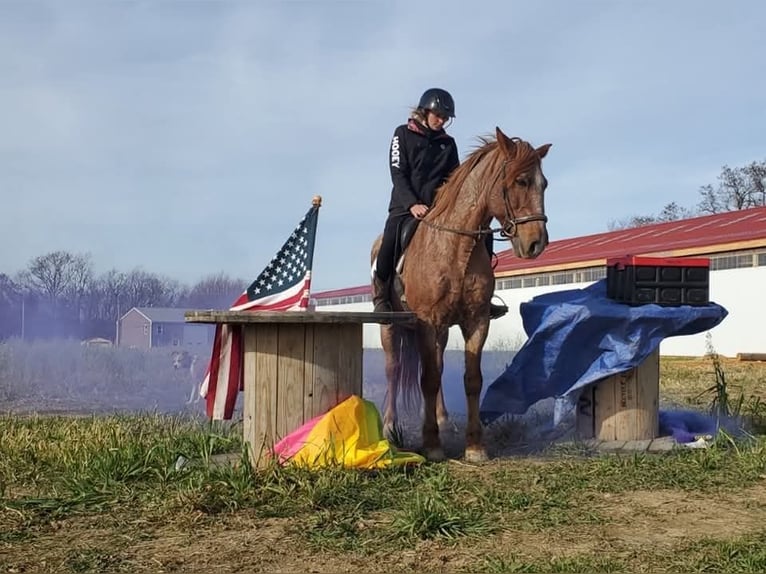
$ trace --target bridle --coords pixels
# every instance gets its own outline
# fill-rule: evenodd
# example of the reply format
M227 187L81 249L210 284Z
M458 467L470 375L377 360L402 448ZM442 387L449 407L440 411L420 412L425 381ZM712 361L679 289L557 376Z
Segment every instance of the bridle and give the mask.
M505 213L505 220L501 226L497 228L488 227L477 230L468 230L458 229L437 224L422 218L421 222L434 229L480 238L485 235L499 233L504 239L497 240L509 240L517 236L518 232L518 226L528 222L541 221L545 223L549 220L544 213L537 213L520 217L516 217L513 209L511 205L506 182L506 166L511 160L504 159L501 167L491 184L489 189L493 189L501 175L503 179L502 190Z

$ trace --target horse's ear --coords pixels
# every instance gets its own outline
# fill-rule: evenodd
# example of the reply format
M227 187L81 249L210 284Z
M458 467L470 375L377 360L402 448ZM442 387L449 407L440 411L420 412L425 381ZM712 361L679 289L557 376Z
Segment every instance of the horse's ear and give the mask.
M504 155L511 157L513 156L513 149L515 144L504 134L500 128L496 126L496 139Z
M543 159L547 154L552 144L545 144L536 149L537 156L538 154L539 159Z

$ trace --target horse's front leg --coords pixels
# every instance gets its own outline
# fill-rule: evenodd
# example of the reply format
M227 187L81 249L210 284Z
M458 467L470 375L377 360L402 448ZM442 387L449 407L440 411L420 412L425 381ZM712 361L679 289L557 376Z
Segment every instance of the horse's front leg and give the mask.
M387 385L387 390L385 398L383 421L383 432L385 438L395 444L399 442L400 434L397 428L397 403L401 366L398 353L397 337L393 325L381 325L381 342L385 359L385 370Z
M481 315L469 324L461 327L465 340L465 366L464 383L467 407L467 416L465 459L471 462L479 462L486 461L488 457L483 442L481 421L479 416L480 398L483 382L481 368L481 355L489 331L489 317Z
M439 462L446 459L441 442L437 417L437 396L440 389L441 375L438 345L436 333L430 328L423 328L418 334L418 342L422 364L421 383L424 405L424 415L422 432L423 446L423 454L430 461Z
M438 334L438 345L436 355L437 365L439 376L439 389L437 393L436 412L437 421L440 431L448 430L453 432L458 429L454 424L450 424L449 415L445 402L443 384L444 358L444 353L448 340L449 330L447 328Z

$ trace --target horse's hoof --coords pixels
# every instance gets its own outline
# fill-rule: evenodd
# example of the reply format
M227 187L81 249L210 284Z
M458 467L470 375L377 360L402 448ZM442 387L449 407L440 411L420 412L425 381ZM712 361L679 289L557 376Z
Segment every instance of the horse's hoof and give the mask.
M432 448L424 449L424 455L426 459L430 462L443 462L446 460L446 456L441 446L436 448Z
M485 450L482 448L475 447L477 448L466 448L464 459L468 462L475 463L479 463L486 462L489 460L488 456Z

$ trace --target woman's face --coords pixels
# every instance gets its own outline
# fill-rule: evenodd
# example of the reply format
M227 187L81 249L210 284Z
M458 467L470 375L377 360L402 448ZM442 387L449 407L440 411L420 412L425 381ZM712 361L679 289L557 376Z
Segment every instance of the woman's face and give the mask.
M435 130L441 130L448 118L436 112L429 110L426 117L427 124L430 129Z

